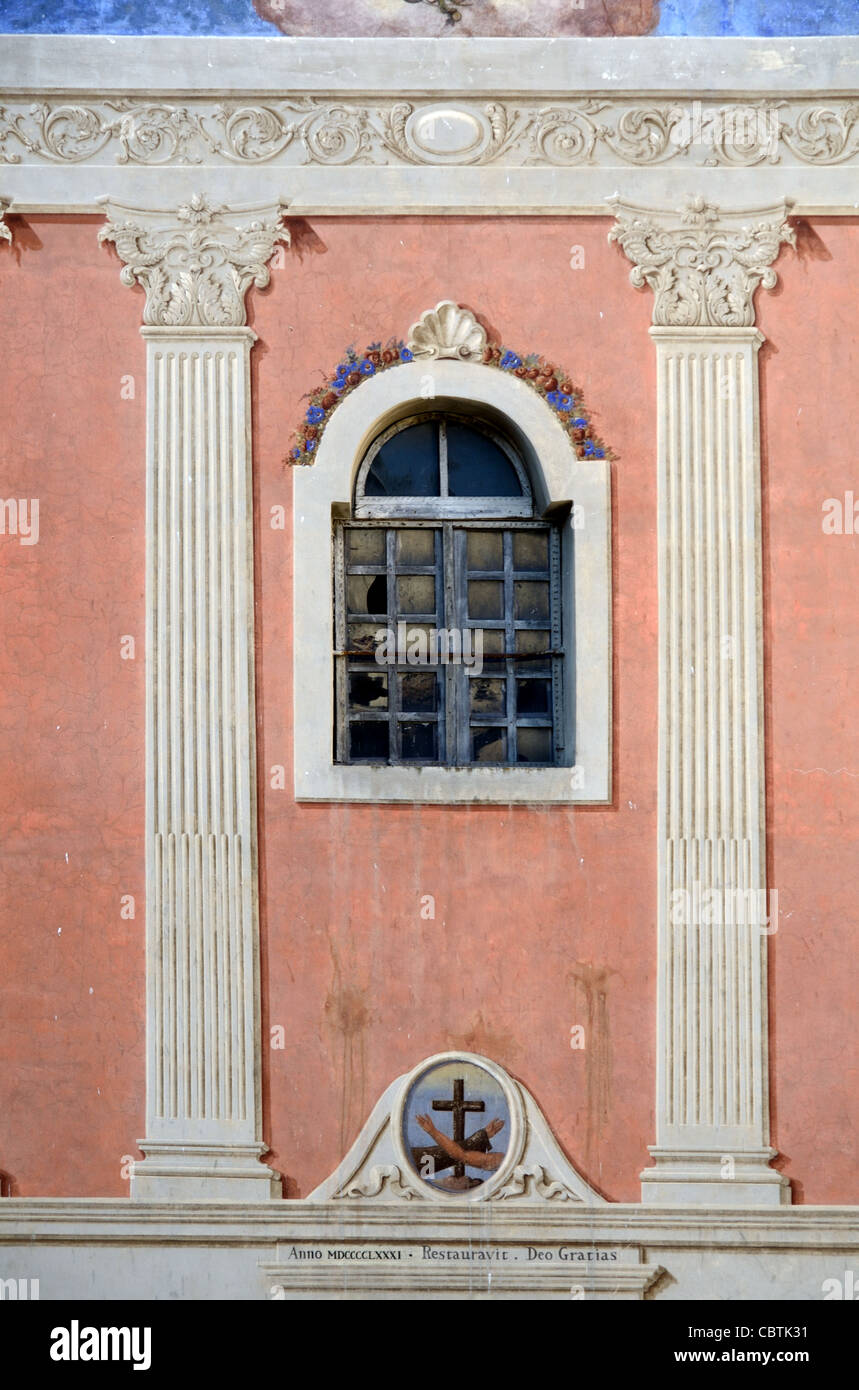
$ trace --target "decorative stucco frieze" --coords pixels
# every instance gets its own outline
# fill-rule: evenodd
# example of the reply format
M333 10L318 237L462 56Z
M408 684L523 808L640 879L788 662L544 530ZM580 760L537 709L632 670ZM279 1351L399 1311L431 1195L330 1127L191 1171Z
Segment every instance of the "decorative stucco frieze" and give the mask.
M664 164L698 167L750 168L765 165L833 166L859 163L859 105L854 99L721 101L707 104L688 96L665 100L589 95L551 101L507 100L474 97L444 102L381 96L368 101L340 100L335 93L279 100L250 95L237 102L179 95L154 102L133 97L93 98L79 102L33 96L10 98L0 107L0 164L113 162L120 165L254 165L271 162L287 165L486 165L570 167L589 165L645 167Z
M637 289L647 284L654 292L653 323L665 327L746 327L754 325L754 294L759 285L772 289L777 278L772 266L784 242L795 246L795 233L786 220L790 205L786 202L769 208L724 212L700 196L688 198L686 206L674 212L655 211L630 205L617 198L609 199L618 217L608 236L618 242L633 266L629 279Z
M11 242L12 238L11 230L5 222L5 215L10 205L9 200L0 198L0 241L5 240Z
M282 221L283 205L230 209L210 204L202 194L195 194L172 213L129 208L104 199L109 221L99 232L99 242L113 241L123 264L120 278L126 286L139 282L147 292L143 318L145 325L169 328L201 327L208 328L238 327L246 324L245 295L251 284L261 288L269 284L270 272L267 264L278 240L289 244L291 236Z

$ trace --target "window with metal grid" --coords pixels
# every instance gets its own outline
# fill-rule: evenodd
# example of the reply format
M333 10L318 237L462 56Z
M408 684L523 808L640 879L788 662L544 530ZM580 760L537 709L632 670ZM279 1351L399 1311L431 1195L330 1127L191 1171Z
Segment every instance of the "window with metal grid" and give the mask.
M561 544L558 527L534 518L528 476L509 443L479 424L434 414L389 430L369 451L359 472L353 521L338 523L335 531L336 759L341 762L462 766L479 764L551 766L563 761L562 704ZM450 487L454 476L467 480L468 493ZM367 505L368 486L373 520L358 520Z

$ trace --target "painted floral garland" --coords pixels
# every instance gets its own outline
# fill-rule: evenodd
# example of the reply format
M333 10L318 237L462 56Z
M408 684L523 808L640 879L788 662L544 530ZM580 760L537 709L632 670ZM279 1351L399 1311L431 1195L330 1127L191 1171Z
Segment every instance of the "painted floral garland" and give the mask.
M309 400L304 422L296 434L294 446L284 462L310 464L332 413L343 398L361 385L366 378L413 359L413 354L401 340L391 339L384 348L380 343L371 344L361 355L351 346L347 349L332 376L304 398ZM568 434L578 457L613 458L612 453L594 431L581 393L561 369L534 353L521 357L511 350L488 344L483 353L483 362L527 381L552 407Z

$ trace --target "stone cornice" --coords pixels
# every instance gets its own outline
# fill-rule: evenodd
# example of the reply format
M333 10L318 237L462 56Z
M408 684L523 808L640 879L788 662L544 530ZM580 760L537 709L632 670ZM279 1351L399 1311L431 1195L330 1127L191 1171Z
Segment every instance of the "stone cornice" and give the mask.
M99 230L99 242L112 241L124 265L120 277L126 286L139 282L146 291L143 325L165 328L232 328L246 325L245 295L251 284L264 288L269 281L268 261L278 240L289 244L290 236L282 221L283 205L230 209L210 204L204 196L196 194L170 212L130 208L105 200L108 222Z
M415 96L478 92L509 98L528 93L559 95L588 93L694 93L704 101L717 94L782 96L786 93L849 95L855 93L859 38L850 36L775 38L651 37L458 39L289 38L135 37L47 35L5 35L0 54L0 91L21 94L36 90L79 97L83 93L129 93L160 97L178 90L190 94L316 94L334 89L340 96L390 93L393 73L400 93Z
M715 204L748 206L790 197L797 213L855 214L859 149L859 40L849 38L780 40L569 39L565 40L205 39L12 36L0 51L0 163L16 212L92 212L103 194L131 207L187 198L190 185L212 201L237 206L271 200L288 187L292 215L447 212L604 213L606 198L617 192L636 204L671 207L679 203L690 185Z
M663 327L686 328L743 328L754 326L754 293L759 285L772 289L777 278L772 266L783 243L795 244L795 234L786 220L790 205L785 202L768 208L722 211L699 195L688 199L685 207L670 212L633 206L615 198L609 200L618 218L609 234L633 264L629 279L637 289L647 284L654 292L653 324Z

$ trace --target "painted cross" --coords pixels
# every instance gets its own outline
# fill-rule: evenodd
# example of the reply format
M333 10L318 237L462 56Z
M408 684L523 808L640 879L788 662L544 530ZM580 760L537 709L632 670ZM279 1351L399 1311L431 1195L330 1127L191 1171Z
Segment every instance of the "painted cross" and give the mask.
M486 1104L482 1101L468 1101L464 1099L464 1080L456 1077L453 1081L453 1100L432 1100L432 1109L436 1111L453 1112L453 1141L462 1146L465 1138L465 1116L467 1112L483 1112ZM462 1162L454 1164L454 1176L462 1178L465 1173L465 1166Z

